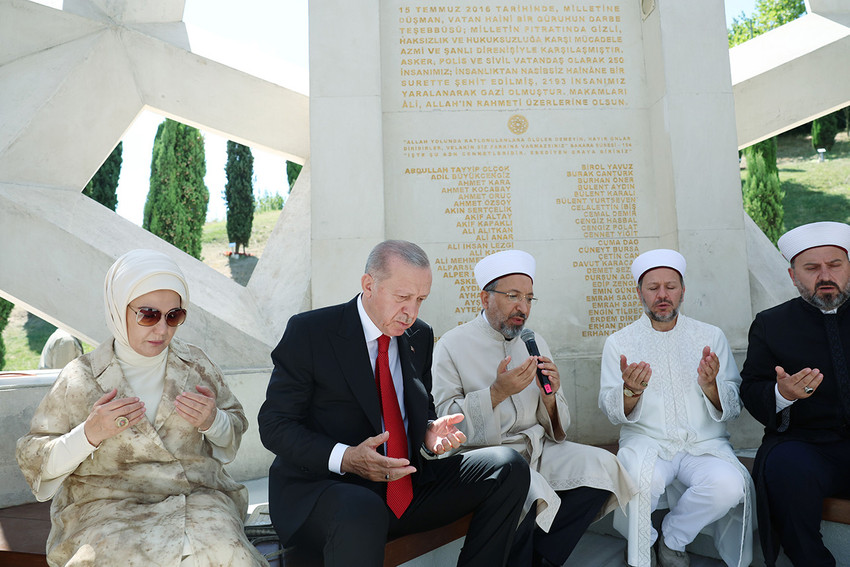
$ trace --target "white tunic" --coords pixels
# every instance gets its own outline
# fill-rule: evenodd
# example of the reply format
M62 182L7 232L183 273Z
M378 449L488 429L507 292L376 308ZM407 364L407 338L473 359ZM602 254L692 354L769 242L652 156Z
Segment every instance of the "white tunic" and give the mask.
M680 315L674 328L667 332L655 331L646 315L607 338L603 349L599 406L613 423L621 425L618 457L638 485L639 493L630 505L628 521L619 514L615 516L615 527L629 539L630 558L637 556L639 566L649 566L651 497L650 486L656 459L671 460L677 452L686 452L692 455L713 455L735 465L745 480L746 495L743 502L709 527L720 555L728 565L749 566L752 554L751 500L753 492L751 476L734 454L725 423L739 415L741 407L739 392L741 379L727 341L720 328ZM628 363L644 361L650 364L652 371L650 382L629 417L624 414L622 374L620 368L620 355L625 355ZM703 393L698 383L698 368L705 345L718 355L720 367L716 380L723 412L718 411ZM673 506L683 491L683 486L674 482L666 491L669 506Z
M525 505L525 512L536 502L537 524L547 532L561 502L555 492L587 486L612 492L603 514L619 505L623 508L636 491L625 470L611 453L603 449L566 441L565 432L570 424L570 412L561 387L555 394L560 428L554 429L535 380L526 388L492 408L489 386L495 381L498 364L507 356L512 356L508 369L521 365L529 355L524 342L518 338L507 340L487 322L480 314L475 320L446 332L435 346L432 390L438 415L461 413L466 417L458 426L468 436L467 449L490 446L509 446L520 452L529 463L532 472L530 493ZM551 359L551 352L541 336L536 334L536 341L542 355Z

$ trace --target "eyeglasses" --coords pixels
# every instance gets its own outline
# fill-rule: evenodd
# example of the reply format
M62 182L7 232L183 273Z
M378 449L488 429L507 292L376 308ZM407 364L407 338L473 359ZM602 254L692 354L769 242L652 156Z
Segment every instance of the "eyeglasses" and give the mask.
M157 309L149 307L141 307L136 310L132 306L128 306L136 315L136 321L141 326L149 327L157 325L162 317L162 312ZM181 308L174 308L165 313L165 321L168 326L173 327L177 327L184 323L187 313L185 309Z
M531 295L521 295L514 292L505 292L494 290L490 290L491 293L496 293L500 294L505 295L506 299L511 303L517 303L521 300L526 303L530 306L534 304L539 299Z

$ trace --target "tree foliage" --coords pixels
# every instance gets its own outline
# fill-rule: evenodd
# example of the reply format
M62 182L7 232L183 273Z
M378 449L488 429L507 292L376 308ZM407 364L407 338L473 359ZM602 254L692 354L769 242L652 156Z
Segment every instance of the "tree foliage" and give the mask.
M226 226L229 242L236 244L236 252L239 252L241 246L243 252L248 245L252 230L254 207L253 184L253 156L250 148L233 141L227 141L227 160L225 168L227 180L223 194L227 208Z
M812 144L815 150L823 148L828 151L832 149L835 141L835 137L839 131L839 114L844 110L841 110L825 115L812 121L811 130Z
M144 210L143 227L163 239L200 260L203 225L205 224L209 193L203 181L206 173L204 142L203 136L197 129L166 118L157 130L152 153L150 188Z
M6 351L5 344L2 337L2 334L8 323L10 314L14 306L14 304L1 297L0 298L0 371L5 367L5 355Z
M295 163L296 162L286 161L287 171L287 178L290 192L295 182L302 169L302 165Z
M282 210L284 203L284 199L280 194L276 193L272 195L267 190L256 200L255 211L259 213L277 210Z
M119 142L83 190L83 194L93 199L113 211L115 211L117 206L117 189L121 170L122 160L123 142Z
M764 33L794 20L806 13L805 0L757 0L753 16L748 16L742 12L738 17L734 18L730 29L728 29L729 46L733 47Z
M782 202L784 195L781 189L775 158L776 146L773 138L749 147L744 150L747 161L747 177L743 187L743 197L744 207L749 215L771 241L775 244L783 232L783 221L784 213ZM772 161L765 158L765 154L769 155L772 148L773 156Z

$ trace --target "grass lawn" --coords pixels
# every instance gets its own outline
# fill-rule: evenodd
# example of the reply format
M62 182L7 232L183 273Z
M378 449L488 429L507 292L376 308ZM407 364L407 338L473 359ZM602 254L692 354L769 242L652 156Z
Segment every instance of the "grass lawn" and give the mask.
M28 313L22 309L15 307L12 312L9 323L3 334L3 339L6 349L4 370L28 370L37 368L42 348L56 327L34 315Z
M225 255L229 248L225 220L205 224L202 242L202 261L245 286L281 213L279 210L255 214L252 230L252 236L246 251L252 256L243 256L238 259L232 259ZM16 306L11 313L9 323L2 335L6 349L5 364L0 370L8 371L36 369L44 345L56 327L21 308ZM94 346L83 343L85 352L92 350Z
M846 133L842 133L837 136L835 146L825 155L825 161L820 162L816 151L812 146L810 136L790 134L779 138L777 148L777 162L782 190L786 193L783 201L785 230L788 230L809 222L825 220L850 223L850 142Z

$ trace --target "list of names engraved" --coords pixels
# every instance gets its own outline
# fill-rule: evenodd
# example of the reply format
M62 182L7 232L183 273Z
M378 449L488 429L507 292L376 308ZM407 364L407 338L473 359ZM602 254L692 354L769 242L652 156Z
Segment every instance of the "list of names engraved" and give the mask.
M581 337L605 336L637 316L633 284L630 280L629 265L638 252L636 209L637 202L631 137L625 136L519 137L404 139L402 154L415 164L418 158L429 157L434 165L427 167L410 166L403 170L439 204L435 212L445 218L445 252L434 256L435 277L446 287L457 291L453 322L459 324L468 321L480 309L479 288L474 280L473 269L478 260L491 253L514 247L514 219L512 167L507 161L516 156L571 156L571 169L565 173L553 208L539 212L541 221L560 228L560 235L579 243L571 253L571 270L580 274L587 324L581 331ZM475 165L482 156L488 163L501 165Z
M428 168L410 168L404 171L406 175L427 176L445 217L451 219L447 226L454 226L446 236L447 243L445 254L434 258L435 277L459 292L454 314L455 323L460 324L469 320L480 307L479 290L473 275L473 267L482 257L502 249L513 248L513 216L511 190L511 170L509 165L494 165L484 166L470 165L466 166L443 166Z
M630 273L631 262L638 254L636 207L636 189L633 163L625 161L601 163L588 161L567 172L568 181L575 181L575 188L570 195L555 198L556 205L566 209L585 240L574 253L572 263L574 269L582 271L589 293L584 297L588 314L587 325L582 331L581 337L595 337L606 336L634 320L641 312L636 299L635 285Z
M624 47L623 0L603 0L596 2L568 2L553 4L530 4L525 3L448 5L436 3L401 2L397 7L399 85L402 109L417 110L439 109L578 108L607 108L628 107L630 86L626 68L627 51Z

